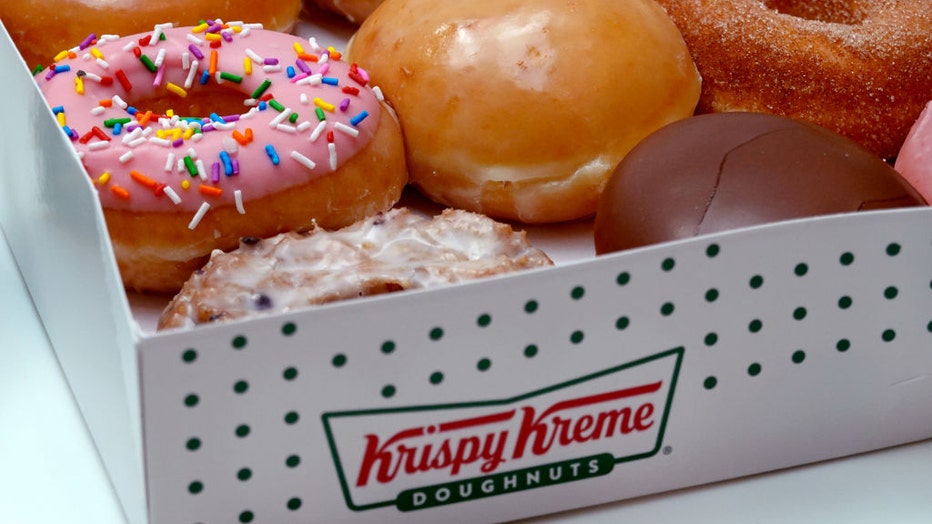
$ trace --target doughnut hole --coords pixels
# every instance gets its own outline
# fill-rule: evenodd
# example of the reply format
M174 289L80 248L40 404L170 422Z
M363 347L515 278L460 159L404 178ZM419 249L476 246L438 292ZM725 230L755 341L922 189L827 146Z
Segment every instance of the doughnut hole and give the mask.
M866 10L859 0L823 0L815 3L810 0L764 0L764 5L768 8L784 14L807 20L846 25L857 25L863 22L866 17Z
M242 102L250 96L234 89L213 86L213 88L204 87L190 90L183 98L170 93L166 93L148 97L132 98L128 99L127 103L141 111L150 111L154 114L163 115L167 114L169 110L182 117L195 117L199 118L208 117L213 113L223 116L235 114L241 114L247 109Z

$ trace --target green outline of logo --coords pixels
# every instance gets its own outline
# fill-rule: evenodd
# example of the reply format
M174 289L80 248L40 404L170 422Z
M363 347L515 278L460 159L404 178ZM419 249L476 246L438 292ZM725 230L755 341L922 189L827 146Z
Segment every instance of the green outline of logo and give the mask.
M613 458L615 464L644 459L656 455L661 449L666 426L685 349L681 346L611 368L507 399L462 403L440 404L381 409L360 410L328 413L323 413L322 418L332 459L337 470L344 498L348 508L354 511L361 511L397 505L399 498L358 506L353 501L346 475L337 450L337 444L330 425L330 419L342 417L353 417L380 414L425 411L434 411L508 405L566 388L672 356L676 357L666 401L658 431L655 448L647 452ZM547 464L540 464L534 468L549 466ZM400 494L411 490L406 488ZM506 474L511 472L503 472L496 475ZM474 478L461 481L477 480ZM606 470L603 474L611 472Z

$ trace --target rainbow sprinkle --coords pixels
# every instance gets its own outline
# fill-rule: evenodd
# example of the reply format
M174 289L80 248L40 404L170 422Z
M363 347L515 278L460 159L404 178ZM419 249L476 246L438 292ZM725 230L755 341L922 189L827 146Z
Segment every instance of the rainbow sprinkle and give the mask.
M195 230L213 205L234 205L238 213L245 214L244 194L229 177L245 177L269 167L239 162L252 147L263 153L272 166L281 166L281 157L273 142L256 147L253 126L267 123L272 133L306 136L309 143L326 136L326 153L288 149L287 156L310 172L323 162L333 171L339 167L337 141L355 140L361 135L358 127L368 115L365 111L347 113L369 80L366 71L349 64L349 81L338 79L335 64L343 56L333 48L324 49L311 37L306 44L298 40L281 56L262 56L249 47L240 47L236 56L228 57L231 44L262 28L260 24L228 23L213 18L180 33L169 24L156 24L151 32L104 47L106 43L118 40L119 36L88 34L77 46L56 55L50 67L33 70L37 82L59 82L66 77L74 94L86 96L92 104L88 112L72 113L72 122L92 116L96 123L80 130L67 120L65 103L51 108L62 131L76 144L83 159L112 158L117 162L95 174L94 183L120 201L137 200L150 192L170 206L196 206L190 199L195 191L202 201L187 226ZM197 102L189 101L200 88L224 83L235 84L228 89L243 89L243 112L230 114L184 115ZM179 107L155 110L139 100L154 94ZM142 164L141 152L160 147L159 165L153 169ZM312 116L286 106L295 102L314 111ZM289 96L276 100L273 90L290 90ZM205 146L203 159L194 148L198 144L222 144ZM202 142L206 136L222 135L222 140Z

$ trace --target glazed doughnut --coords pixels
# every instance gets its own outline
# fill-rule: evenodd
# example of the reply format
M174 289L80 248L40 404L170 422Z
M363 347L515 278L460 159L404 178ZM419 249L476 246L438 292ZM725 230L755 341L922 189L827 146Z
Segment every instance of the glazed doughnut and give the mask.
M895 169L919 191L927 201L932 202L932 101L930 101L912 127L895 161Z
M354 24L359 25L381 4L382 0L314 0L314 4L321 9L337 14Z
M704 81L697 112L752 111L773 113L808 121L846 135L883 158L893 158L932 92L932 7L928 1L904 0L823 0L815 3L803 0L659 0L683 34Z
M228 253L216 252L202 269L195 272L163 312L159 321L159 329L175 328L290 310L301 307L357 297L414 289L421 289L482 278L520 270L551 266L552 262L546 254L530 244L525 233L478 214L449 209L431 218L416 214L405 208L396 208L337 231L315 230L308 234L285 233L269 239L245 238L239 249Z
M437 2L433 0L385 0L361 26L346 51L355 60L367 64L372 80L381 86L402 122L412 182L431 199L443 204L529 224L570 220L594 214L599 192L616 164L643 136L667 123L693 115L701 82L680 33L654 0L578 0L570 10L563 0L483 0L468 2Z
M262 24L267 30L290 31L296 22L301 8L301 0L270 0L259 2L252 0L128 0L113 1L88 0L4 0L0 5L0 17L29 68L51 63L54 57L94 32L127 35L148 31L157 23L172 23L177 26L222 15L225 20L243 20Z
M35 76L44 94L96 186L125 286L138 291L174 292L214 249L234 249L242 236L264 237L290 230L342 227L393 206L407 181L402 138L397 121L368 82L365 71L341 60L337 50L319 48L314 40L261 29L247 24L224 27L217 23L183 28L157 27L154 31L111 41L103 39Z

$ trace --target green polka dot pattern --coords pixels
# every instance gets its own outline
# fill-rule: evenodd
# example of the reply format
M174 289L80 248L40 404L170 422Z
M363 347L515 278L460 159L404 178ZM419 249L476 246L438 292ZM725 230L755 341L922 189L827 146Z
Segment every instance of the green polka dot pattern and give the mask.
M308 492L310 465L333 460L321 434L321 413L333 411L399 409L415 406L509 398L677 347L686 348L674 398L676 410L700 409L742 397L808 387L827 376L841 377L857 366L878 366L920 346L932 349L932 241L879 228L871 234L839 235L830 230L799 228L801 247L784 238L747 235L724 236L599 258L589 263L464 286L461 290L413 293L213 328L209 338L153 339L143 353L146 430L159 424L159 431L148 436L153 505L166 522L304 522L330 504L345 510L340 494Z

